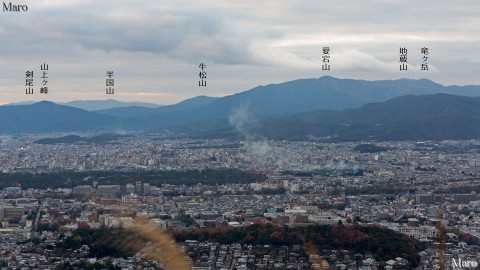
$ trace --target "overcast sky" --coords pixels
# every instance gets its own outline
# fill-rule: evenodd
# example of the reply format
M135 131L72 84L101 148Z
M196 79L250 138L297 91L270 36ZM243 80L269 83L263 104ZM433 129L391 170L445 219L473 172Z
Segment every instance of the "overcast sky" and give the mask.
M480 84L480 2L467 0L447 1L443 0L403 1L380 0L360 1L328 0L324 1L221 1L209 0L197 1L177 0L173 1L147 0L142 1L110 0L95 1L89 0L26 0L12 4L28 4L28 12L0 12L0 104L32 100L68 101L82 99L103 99L112 98L124 101L143 101L161 104L171 104L197 95L223 96L247 90L257 86L303 78L316 78L327 75L343 78L374 80L406 78L426 78L445 85ZM48 95L38 94L41 86L40 65L44 62L49 65ZM115 95L105 95L106 70L114 70ZM34 95L25 95L25 73L28 69L34 71ZM331 48L331 71L322 71L322 49L325 45ZM408 48L408 71L399 71L399 47ZM207 64L207 87L198 87L200 62ZM422 56L419 49L423 47L429 47L429 71L421 71Z

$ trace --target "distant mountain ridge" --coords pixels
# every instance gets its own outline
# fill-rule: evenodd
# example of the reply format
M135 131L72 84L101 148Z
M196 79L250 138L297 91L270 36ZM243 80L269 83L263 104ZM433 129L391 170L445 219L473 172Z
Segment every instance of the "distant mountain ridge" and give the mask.
M247 114L251 118L263 118L278 115L286 115L317 110L335 110L359 107L368 103L385 101L392 98L405 95L427 95L441 93L469 96L480 96L480 86L450 86L446 87L426 79L416 80L405 79L395 80L371 81L344 79L338 79L328 76L319 78L295 80L283 83L256 87L247 91L215 99L211 99L199 106L184 107L180 109L175 105L151 109L121 108L96 112L111 116L123 118L129 118L131 122L129 128L140 130L172 127L177 129L181 127L198 132L207 132L211 130L229 128L232 116L242 113Z
M136 106L125 107L119 108L114 108L102 110L95 110L94 112L106 115L118 117L133 118L148 117L156 112L166 113L176 111L195 109L205 106L218 99L214 97L198 96L193 98L187 99L176 104L163 106L154 108L148 108Z
M480 96L480 86L443 86L428 80L411 80L407 79L379 81L370 81L339 79L327 76L316 79L303 79L283 83L257 87L247 91L220 98L200 96L172 105L153 108L133 106L92 111L92 112L48 102L42 102L30 105L0 106L0 133L6 134L19 133L42 133L56 131L82 131L86 130L151 132L175 135L209 137L256 137L297 139L318 138L329 140L385 140L435 138L480 138L477 128L479 115L477 109L480 105L476 96Z
M332 141L387 140L433 140L456 139L469 139L480 138L480 97L469 97L444 94L417 96L409 95L395 98L385 102L368 104L359 108L334 111L319 110L283 117L265 119L254 125L247 127L248 132L269 138L280 139L296 139L319 138Z
M89 111L92 111L106 109L126 107L134 106L152 108L160 107L161 105L156 104L152 103L142 102L124 102L112 99L106 100L79 100L65 103L61 104L82 109Z
M105 130L113 129L118 123L118 118L97 114L80 109L62 105L55 104L51 102L43 101L30 105L17 105L19 106L10 105L0 106L0 133L4 134L21 133L40 133L64 131L82 131Z
M60 105L64 105L77 108L86 110L88 111L103 110L115 108L128 107L133 106L151 108L160 107L161 105L156 104L152 103L140 102L124 102L112 99L106 100L80 100L72 101L64 103L60 102L52 102ZM26 101L24 102L5 104L8 105L12 105L16 106L23 105L30 105L38 102L32 101Z

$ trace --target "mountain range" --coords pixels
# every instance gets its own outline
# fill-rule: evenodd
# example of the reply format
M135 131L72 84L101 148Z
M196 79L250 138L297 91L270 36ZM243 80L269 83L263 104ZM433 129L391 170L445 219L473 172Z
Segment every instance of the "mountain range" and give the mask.
M116 131L120 130L157 133L179 134L198 137L262 137L278 139L366 140L396 140L459 139L480 138L480 90L480 86L444 86L425 79L419 80L402 79L398 80L371 81L340 79L327 76L315 79L302 79L283 83L257 87L247 91L220 98L200 96L173 105L150 108L143 106L134 106L88 111L48 102L42 102L30 105L0 106L0 119L4 119L0 124L0 133L39 133L57 131L80 131L95 130Z
M89 111L110 109L115 108L129 107L133 106L151 108L160 107L161 105L156 104L152 103L140 102L125 102L119 101L112 99L106 100L79 100L67 102L66 103L56 102L55 103L60 105L64 105ZM36 103L35 101L24 101L26 102L12 103L6 105L30 105Z
M394 140L433 140L456 139L469 139L480 138L480 97L468 97L443 94L417 96L408 95L395 98L384 102L367 104L359 108L334 111L319 110L281 117L265 119L249 126L244 127L247 133L275 139L300 139L313 138L331 141L348 141L371 140L377 141Z
M41 133L67 131L92 131L111 130L118 122L116 118L90 112L80 109L52 103L52 102L43 101L30 105L10 105L0 106L0 133L4 134L23 133Z

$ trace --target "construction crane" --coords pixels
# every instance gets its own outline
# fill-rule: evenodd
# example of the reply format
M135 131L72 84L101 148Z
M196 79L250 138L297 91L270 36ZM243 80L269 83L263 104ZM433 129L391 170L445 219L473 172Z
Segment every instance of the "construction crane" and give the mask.
M445 270L445 258L444 254L445 250L444 228L443 228L441 220L440 219L437 223L437 228L439 232L439 243L438 247L439 261L439 269L441 270ZM439 210L438 210L436 214L438 218L443 218L443 211Z
M444 233L443 227L440 221L439 232L439 239L440 243L438 249L439 247L439 269L441 270L445 270L445 263L444 250L445 250Z

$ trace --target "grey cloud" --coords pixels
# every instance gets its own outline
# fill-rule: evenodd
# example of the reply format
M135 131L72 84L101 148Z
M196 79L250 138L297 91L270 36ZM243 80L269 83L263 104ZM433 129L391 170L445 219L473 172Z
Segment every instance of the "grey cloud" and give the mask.
M352 1L341 0L313 1L220 1L212 0L198 1L180 0L174 1L146 0L138 3L124 0L95 1L91 0L46 0L32 3L28 14L1 14L0 39L0 98L10 99L21 85L22 74L26 68L46 60L58 67L69 67L57 71L55 82L72 92L80 93L86 89L98 89L97 76L108 64L123 73L123 80L132 88L124 91L159 92L178 97L166 101L162 98L158 103L171 103L187 96L204 95L224 95L248 89L260 84L277 83L294 79L327 75L321 71L321 46L330 46L332 50L332 70L328 75L345 78L368 79L394 79L402 77L414 78L425 77L444 84L480 84L478 63L480 58L478 51L480 16L480 2L458 0L454 2L442 0L428 0L420 2L412 0L397 1L389 0ZM431 48L431 63L439 71L426 73L399 73L395 68L398 46L405 46L413 50L410 56L413 62L419 54L415 50L423 45ZM205 89L194 88L199 61L208 63L209 87Z
M31 44L38 44L47 40L51 47L57 45L59 50L65 49L63 44L67 43L69 47L80 45L88 49L97 49L109 52L117 50L133 52L149 52L170 57L189 62L196 62L200 59L223 64L241 64L254 63L249 53L248 37L238 37L233 29L225 29L226 24L221 16L213 16L201 15L202 12L196 12L178 11L170 13L158 14L152 11L137 11L133 9L123 10L124 17L119 7L114 7L109 11L85 9L87 5L82 5L76 8L69 6L59 6L54 14L49 10L42 9L43 14L39 15L40 20L32 19L37 23L22 23L17 19L9 21L7 37L18 46L24 44L25 50L33 50ZM21 33L29 33L27 36ZM118 14L115 13L118 8Z

